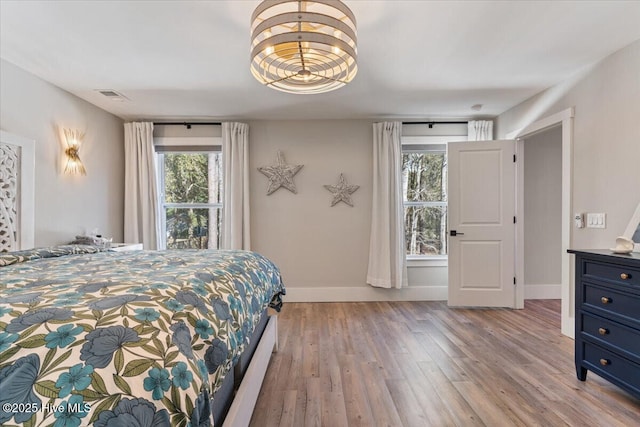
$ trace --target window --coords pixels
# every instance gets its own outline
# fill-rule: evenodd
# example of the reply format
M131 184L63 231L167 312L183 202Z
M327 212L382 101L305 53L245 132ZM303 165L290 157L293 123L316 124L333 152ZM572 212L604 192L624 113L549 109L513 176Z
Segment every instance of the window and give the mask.
M168 249L216 249L220 247L222 212L222 154L217 147L199 147L194 151L173 147L163 146L158 154L159 193L162 231L161 238L164 247Z
M447 255L447 169L446 144L422 144L420 145L407 145L403 146L402 168L406 253L408 257L419 257L443 255Z

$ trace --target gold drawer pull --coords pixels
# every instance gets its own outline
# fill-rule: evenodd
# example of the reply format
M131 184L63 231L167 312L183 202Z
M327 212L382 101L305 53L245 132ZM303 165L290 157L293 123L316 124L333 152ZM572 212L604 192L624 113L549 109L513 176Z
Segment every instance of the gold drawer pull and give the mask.
M603 296L602 298L601 296L601 301L603 304L607 304L612 302L611 298Z
M602 328L602 327L598 329L599 334L601 335L605 335L609 333L609 330L605 328Z
M629 274L625 273L621 273L620 276L620 277L622 280L626 280L630 278L631 276Z
M602 358L601 360L600 358L600 363L603 367L604 366L610 365L611 362L607 359Z

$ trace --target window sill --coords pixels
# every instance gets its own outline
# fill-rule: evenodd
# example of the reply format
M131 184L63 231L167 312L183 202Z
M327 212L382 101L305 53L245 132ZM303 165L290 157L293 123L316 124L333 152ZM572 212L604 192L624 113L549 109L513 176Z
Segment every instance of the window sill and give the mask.
M420 267L448 267L448 256L444 255L437 255L435 256L407 256L407 268Z

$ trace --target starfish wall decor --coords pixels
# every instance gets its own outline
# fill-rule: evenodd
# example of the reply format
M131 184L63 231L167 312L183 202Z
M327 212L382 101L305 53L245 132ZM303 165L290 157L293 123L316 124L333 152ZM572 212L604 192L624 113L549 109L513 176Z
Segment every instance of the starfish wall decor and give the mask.
M268 177L269 181L267 191L267 195L270 195L282 186L295 194L297 193L296 185L293 180L294 175L304 166L302 165L290 165L285 163L284 157L281 151L277 151L277 165L258 167L258 170L263 174Z
M354 206L352 201L351 196L359 187L358 185L351 185L347 184L343 174L341 172L339 179L339 183L336 185L325 185L323 186L333 194L333 199L331 205L332 207L341 201L347 204L352 207Z

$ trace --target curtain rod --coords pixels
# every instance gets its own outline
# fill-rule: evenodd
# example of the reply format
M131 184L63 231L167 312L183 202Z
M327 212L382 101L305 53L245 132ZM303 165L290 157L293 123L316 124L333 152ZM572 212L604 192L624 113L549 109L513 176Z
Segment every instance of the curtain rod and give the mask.
M157 125L179 125L187 127L189 129L195 125L221 125L221 122L153 122L154 126ZM405 122L403 120L402 124L405 125L429 125L429 126L445 124L468 124L468 121L427 121Z
M402 122L403 125L407 124L426 125L447 124L468 124L468 121L424 121L410 122L406 122Z
M191 129L192 126L203 125L220 125L223 123L219 122L153 122L154 126L159 125L179 125L184 126L188 129Z

